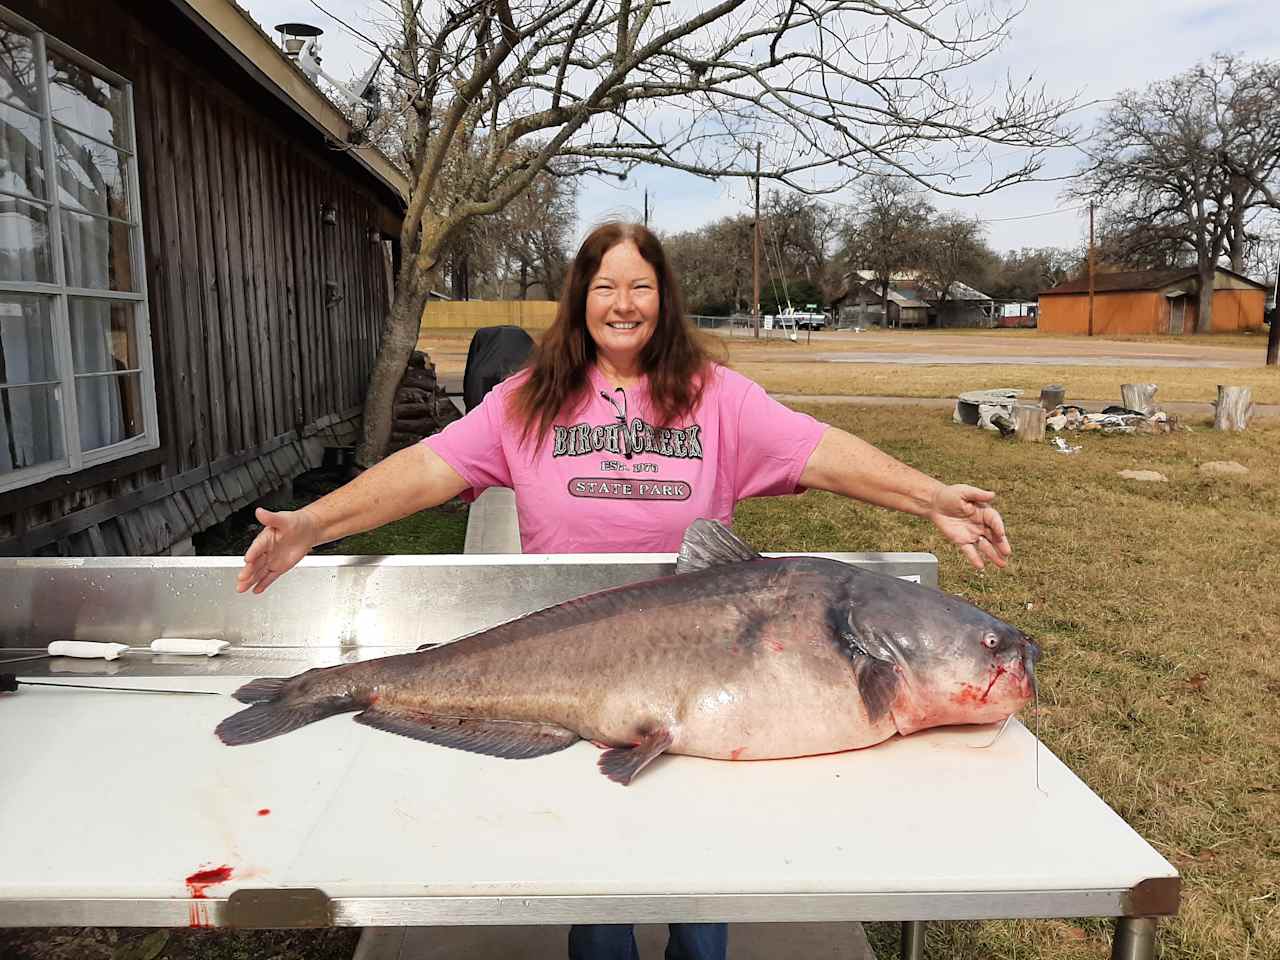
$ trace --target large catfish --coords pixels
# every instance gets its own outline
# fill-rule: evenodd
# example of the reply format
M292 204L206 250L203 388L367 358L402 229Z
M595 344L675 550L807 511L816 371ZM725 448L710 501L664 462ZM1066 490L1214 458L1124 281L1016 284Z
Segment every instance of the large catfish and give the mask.
M356 722L431 743L506 758L537 757L564 749L581 739L606 747L598 766L610 779L625 784L662 752L735 760L795 757L864 748L892 737L943 724L983 724L1004 720L1033 696L1038 647L1021 631L950 595L824 558L762 558L718 522L698 520L687 530L674 575L612 589L565 602L433 649L310 671L288 679L257 679L237 690L235 698L252 705L220 723L216 734L229 746L260 741L341 712L357 711Z

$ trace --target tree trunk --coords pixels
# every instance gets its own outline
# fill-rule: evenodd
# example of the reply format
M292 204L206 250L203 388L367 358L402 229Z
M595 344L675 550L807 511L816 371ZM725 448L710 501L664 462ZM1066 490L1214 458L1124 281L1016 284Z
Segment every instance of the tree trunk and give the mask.
M1216 270L1214 264L1211 259L1208 264L1201 262L1199 269L1199 288L1198 311L1196 326L1196 333L1208 333L1212 331L1212 317L1214 286Z
M1041 442L1045 439L1046 415L1044 407L1039 404L1019 403L1014 407L1013 416L1016 436L1018 440L1026 442Z
M410 263L403 274L419 274L415 277L402 276L397 286L396 297L384 322L380 344L364 405L362 436L356 452L356 464L365 469L378 462L384 456L391 431L395 395L417 341L423 312L434 271L426 272L425 276Z
M1065 387L1057 384L1051 384L1042 388L1040 395L1040 404L1046 410L1053 410L1065 400Z
M1154 395L1158 388L1153 382L1144 384L1121 384L1122 405L1128 409L1142 413L1148 417L1155 412Z
M1251 388L1241 387L1219 385L1216 406L1214 429L1228 431L1244 431L1254 412L1251 397Z

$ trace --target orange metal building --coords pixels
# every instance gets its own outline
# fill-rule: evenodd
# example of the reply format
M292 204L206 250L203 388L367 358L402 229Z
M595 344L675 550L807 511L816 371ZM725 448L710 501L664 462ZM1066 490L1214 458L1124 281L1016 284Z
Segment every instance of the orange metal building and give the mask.
M1198 313L1199 282L1197 269L1186 269L1099 273L1095 277L1093 334L1194 334ZM1267 290L1264 286L1231 271L1219 268L1215 274L1212 332L1262 330ZM1038 330L1061 334L1084 334L1088 332L1088 280L1086 276L1040 292Z

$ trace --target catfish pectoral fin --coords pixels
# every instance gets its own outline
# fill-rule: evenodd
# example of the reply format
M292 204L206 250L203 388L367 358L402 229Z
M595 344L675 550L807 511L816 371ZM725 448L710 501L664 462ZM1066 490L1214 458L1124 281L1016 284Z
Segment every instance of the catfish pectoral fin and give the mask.
M361 712L354 717L357 722L388 732L443 746L506 759L522 759L543 756L565 749L580 739L577 733L554 724L483 718L462 718L438 716L408 706L380 703Z
M635 746L627 748L612 748L605 751L598 760L599 769L611 780L627 786L637 773L673 744L674 739L670 731L664 728L660 728L644 736Z

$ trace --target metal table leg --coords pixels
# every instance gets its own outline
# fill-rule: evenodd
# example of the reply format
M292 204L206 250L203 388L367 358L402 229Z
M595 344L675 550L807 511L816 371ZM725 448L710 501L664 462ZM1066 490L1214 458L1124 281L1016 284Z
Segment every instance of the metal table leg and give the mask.
M1157 924L1157 920L1153 918L1117 918L1110 960L1154 960Z
M926 930L926 921L904 921L901 925L901 960L923 960ZM1145 957L1140 960L1149 960Z

